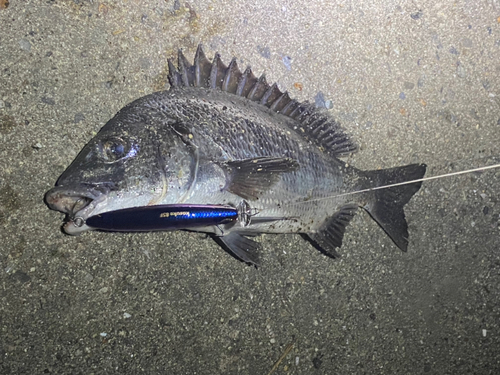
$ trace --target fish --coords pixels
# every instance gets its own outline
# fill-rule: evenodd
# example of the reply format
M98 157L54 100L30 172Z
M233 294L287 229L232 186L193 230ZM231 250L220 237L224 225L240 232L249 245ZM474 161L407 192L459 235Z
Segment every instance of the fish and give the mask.
M253 238L263 233L300 234L315 248L331 258L338 258L346 228L359 209L363 208L379 225L399 249L406 252L409 241L408 227L403 207L420 188L422 181L376 190L371 188L421 179L426 171L426 164L415 164L365 172L341 160L359 149L336 120L323 109L291 98L287 91L281 91L276 83L269 85L264 74L257 78L249 67L241 71L235 58L226 66L217 52L211 63L199 44L192 65L179 49L177 66L168 58L170 89L141 97L122 108L85 146L44 197L49 208L66 214L63 231L74 236L95 229L85 223L89 217L113 211L159 205L217 205L228 207L249 206L254 213L248 225L239 225L237 221L186 229L207 233L222 247L246 263L258 265L260 243Z

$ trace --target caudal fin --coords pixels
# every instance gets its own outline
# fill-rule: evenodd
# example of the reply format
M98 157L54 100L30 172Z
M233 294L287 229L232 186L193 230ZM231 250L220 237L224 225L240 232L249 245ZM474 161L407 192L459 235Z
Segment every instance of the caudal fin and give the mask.
M403 207L420 188L422 181L410 184L376 190L371 193L368 203L363 207L402 251L406 251L408 244L408 227L405 217ZM426 169L426 164L412 164L406 166L365 172L366 182L366 188L388 185L413 180L420 179L424 176Z

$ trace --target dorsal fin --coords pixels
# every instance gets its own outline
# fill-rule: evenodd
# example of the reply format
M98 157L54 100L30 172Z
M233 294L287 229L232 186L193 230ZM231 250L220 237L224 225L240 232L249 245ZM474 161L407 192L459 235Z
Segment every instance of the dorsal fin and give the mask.
M246 98L252 101L257 102L275 112L286 116L296 121L287 123L291 129L329 153L335 156L347 155L357 150L356 146L343 131L338 123L311 104L307 102L302 103L290 98L287 92L281 92L276 83L269 85L263 75L257 79L248 66L243 73L239 70L235 57L231 61L229 66L225 66L217 52L211 64L206 57L200 44L197 49L193 66L189 63L181 51L178 52L178 69L174 65L172 60L168 60L169 73L168 78L172 89L190 86L217 89Z

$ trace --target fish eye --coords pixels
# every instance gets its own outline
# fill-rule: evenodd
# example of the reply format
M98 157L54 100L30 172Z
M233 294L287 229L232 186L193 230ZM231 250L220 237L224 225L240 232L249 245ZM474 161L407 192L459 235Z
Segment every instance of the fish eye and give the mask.
M99 152L103 160L108 163L112 163L127 157L130 152L131 147L127 142L120 138L110 138L103 141L99 145Z

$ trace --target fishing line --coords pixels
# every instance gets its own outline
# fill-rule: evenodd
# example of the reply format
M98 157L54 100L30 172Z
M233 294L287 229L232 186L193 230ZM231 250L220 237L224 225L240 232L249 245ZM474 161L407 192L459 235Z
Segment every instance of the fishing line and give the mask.
M426 177L419 179L411 180L397 183L359 190L343 193L337 195L333 195L328 197L317 198L299 202L290 202L286 205L296 205L327 200L345 196L363 193L367 192L399 186L420 182L428 181L448 177L456 176L470 173L479 172L500 168L500 164L495 164L493 165L465 170L457 172L448 173L435 176Z

